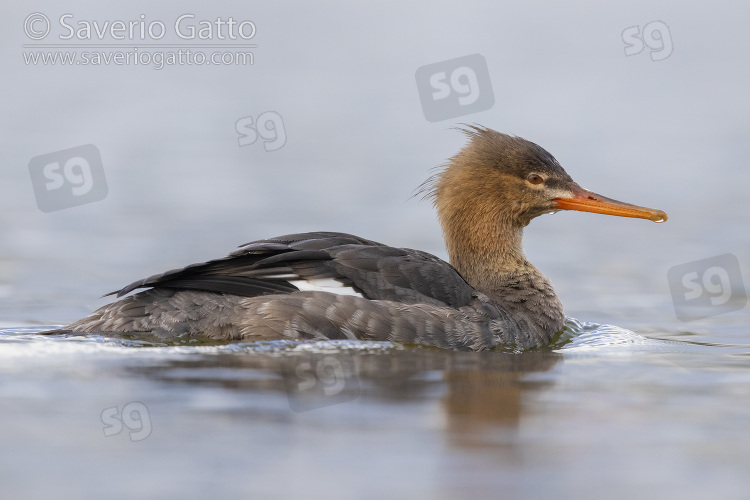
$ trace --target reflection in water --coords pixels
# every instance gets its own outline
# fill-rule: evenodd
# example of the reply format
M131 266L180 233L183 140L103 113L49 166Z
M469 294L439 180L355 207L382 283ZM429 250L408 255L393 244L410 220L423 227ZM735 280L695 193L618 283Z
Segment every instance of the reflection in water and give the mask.
M44 484L61 484L82 470L101 468L103 456L112 464L104 473L86 477L93 497L102 497L121 481L123 469L141 474L125 496L141 497L145 492L187 491L188 495L255 498L260 484L269 497L280 491L290 497L303 497L311 485L335 486L346 499L368 490L373 498L386 497L389 487L416 497L445 498L484 496L491 490L506 498L586 497L593 484L598 497L612 488L613 471L622 477L623 496L638 498L631 478L646 477L663 485L657 496L669 496L688 470L704 470L693 498L711 497L711 491L741 491L747 464L743 422L749 421L747 347L721 347L648 339L612 326L572 323L553 351L467 353L366 342L261 343L156 345L145 340L34 335L34 328L0 328L0 412L3 416L2 440L12 452L3 463L3 488L16 493L38 484L35 498L50 496ZM120 432L117 416L135 409L139 412Z
M364 402L393 403L440 400L439 408L444 418L443 427L452 446L469 447L489 445L483 432L501 428L516 429L523 413L523 395L526 390L544 388L548 383L525 383L524 378L527 373L548 371L563 358L561 354L549 351L526 352L518 354L490 352L453 352L424 348L405 348L386 343L335 342L287 343L279 349L259 350L256 344L234 344L239 352L214 354L187 359L174 359L152 366L134 366L129 369L153 380L194 385L218 386L233 390L266 393L286 393L292 411L304 412L360 399Z
M546 371L562 360L562 354L551 352L528 352L520 354L492 353L460 353L464 354L479 354L475 356L458 356L451 360L444 373L444 378L448 388L448 392L443 399L443 405L447 418L447 431L452 444L461 447L477 447L497 444L488 441L483 431L499 426L514 429L518 427L523 411L523 395L527 390L544 388L550 383L525 383L523 379L527 373Z

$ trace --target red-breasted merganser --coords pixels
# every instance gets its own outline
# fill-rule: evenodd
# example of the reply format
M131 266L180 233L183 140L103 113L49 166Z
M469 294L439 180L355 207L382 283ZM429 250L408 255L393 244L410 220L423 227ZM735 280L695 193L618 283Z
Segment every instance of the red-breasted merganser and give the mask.
M550 153L532 142L475 125L464 129L471 141L447 163L446 167L422 186L435 205L444 235L451 264L419 250L395 248L348 234L328 232L294 234L248 243L223 258L165 272L133 283L114 293L118 298L140 288L149 289L121 299L54 333L126 333L147 332L168 340L191 337L249 341L256 340L361 339L425 345L458 350L488 350L499 346L538 347L547 344L564 326L563 308L546 277L523 256L522 230L535 217L560 210L576 210L663 222L668 218L663 211L622 203L588 191L576 184Z

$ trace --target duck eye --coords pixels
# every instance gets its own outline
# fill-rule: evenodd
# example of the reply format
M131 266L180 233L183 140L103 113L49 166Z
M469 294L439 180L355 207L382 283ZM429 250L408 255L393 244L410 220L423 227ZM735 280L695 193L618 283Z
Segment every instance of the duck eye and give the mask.
M526 179L530 184L536 185L541 184L544 180L540 175L536 174L529 174Z

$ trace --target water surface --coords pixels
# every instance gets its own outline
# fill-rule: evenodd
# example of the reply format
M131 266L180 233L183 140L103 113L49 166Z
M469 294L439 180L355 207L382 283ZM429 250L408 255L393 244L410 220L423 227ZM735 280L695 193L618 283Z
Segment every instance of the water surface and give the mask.
M643 336L617 327L569 321L565 333L552 348L520 353L487 352L473 353L403 346L385 342L263 342L208 345L159 345L128 339L36 335L38 327L0 329L0 409L4 452L0 466L4 495L10 498L59 496L58 484L66 484L64 496L166 497L308 497L348 497L380 498L393 493L424 498L450 498L503 490L502 498L562 496L595 496L615 487L617 498L713 497L740 498L746 490L750 379L747 345L714 345L706 335L662 331ZM29 481L28 468L34 468L37 480ZM107 417L115 414L125 425Z
M750 117L747 23L750 5L738 1L702 8L667 0L605 4L590 2L325 3L133 2L117 4L39 2L6 5L0 24L2 165L0 187L0 498L9 498L635 498L748 498L750 461L750 309L742 302L750 273L747 199ZM612 198L665 210L670 218L665 224L571 212L540 217L528 226L523 244L528 257L552 282L571 320L568 331L550 348L527 352L460 353L379 343L150 344L143 339L39 336L36 331L77 320L108 301L100 296L145 276L222 256L248 241L301 231L344 231L391 245L447 256L432 206L410 196L431 173L465 143L453 126L474 122L532 140L551 152L580 185ZM185 12L202 19L251 19L257 27L254 65L151 67L147 65L24 65L24 20L36 12L55 22L67 12L76 21L161 20L167 27ZM491 109L439 122L426 121L415 78L417 68L473 54L484 57L495 98ZM51 212L39 210L28 167L35 157L89 144L99 149L108 187L105 199ZM731 290L733 309L687 322L677 319L668 273L672 268L729 253L740 263ZM277 151L239 143L237 122L273 111L283 119L287 142ZM667 58L654 60L652 47L628 56L623 35L661 21L673 49ZM74 40L88 51L97 40ZM128 40L112 50L133 50Z

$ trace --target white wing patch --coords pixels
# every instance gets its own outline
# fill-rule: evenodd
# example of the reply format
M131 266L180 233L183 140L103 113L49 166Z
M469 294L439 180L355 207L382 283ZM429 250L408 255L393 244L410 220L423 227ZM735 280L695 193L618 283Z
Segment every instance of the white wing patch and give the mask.
M295 286L301 291L321 291L341 295L347 295L356 296L362 298L362 294L334 279L326 279L300 280L289 280L289 283Z

